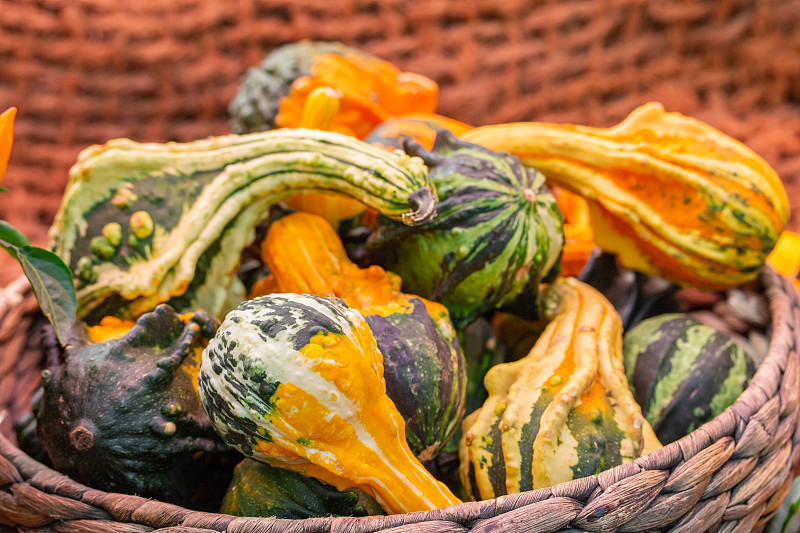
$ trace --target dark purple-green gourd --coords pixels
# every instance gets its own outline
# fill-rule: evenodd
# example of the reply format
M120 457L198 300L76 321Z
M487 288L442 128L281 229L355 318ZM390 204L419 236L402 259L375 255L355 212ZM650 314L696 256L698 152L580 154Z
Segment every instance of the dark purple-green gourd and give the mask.
M508 306L535 314L538 286L546 277L556 275L563 242L563 218L542 174L522 166L516 157L491 151L476 145L457 140L450 132L443 131L438 134L430 153L414 143L407 143L407 151L422 158L427 165L440 199L437 205L437 217L431 222L410 231L381 216L379 226L368 242L371 260L400 275L404 291L437 301L447 306L455 326L461 328L492 308Z
M670 313L645 319L625 334L623 340L624 362L627 378L635 398L660 440L665 444L677 440L718 415L734 402L747 386L755 371L751 358L730 336L700 322L688 314Z
M422 161L398 152L391 153L343 134L304 129L283 129L260 133L215 137L187 143L137 143L123 138L85 149L72 169L64 197L50 232L53 249L72 270L77 284L77 315L92 325L106 315L133 319L165 302L180 312L201 308L219 318L245 298L244 287L236 275L243 251L254 240L257 225L268 216L270 205L301 192L330 191L352 196L382 213L410 224L423 223L435 215L436 196Z
M222 502L220 513L237 516L268 517L291 519L301 519L328 516L364 516L385 514L376 501L357 489L341 491L312 477L305 476L296 472L267 464L248 458L239 463L234 470L233 477Z
M221 496L235 462L230 459L234 453L222 441L202 407L196 390L200 353L217 328L217 320L200 310L189 316L179 316L169 305L163 304L138 319L131 329L121 337L94 343L85 325L77 322L62 363L43 372L43 395L36 419L37 432L55 469L96 489L151 497L173 503L211 509L209 502Z

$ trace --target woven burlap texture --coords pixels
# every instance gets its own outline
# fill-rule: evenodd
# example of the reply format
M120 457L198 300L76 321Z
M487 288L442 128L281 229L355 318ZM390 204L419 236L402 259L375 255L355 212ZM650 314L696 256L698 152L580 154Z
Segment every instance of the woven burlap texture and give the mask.
M70 167L83 147L119 136L144 141L190 140L229 132L226 109L245 71L277 45L301 39L338 40L384 57L404 69L425 74L440 83L440 112L474 124L538 119L608 127L640 104L653 100L706 121L747 144L765 157L785 180L794 204L793 228L800 227L800 36L800 3L795 0L507 0L443 0L416 2L409 0L344 0L337 2L305 0L141 0L133 3L110 0L0 0L0 108L18 106L15 142L4 186L11 190L0 198L0 217L13 223L37 244L46 245L46 230L59 203ZM19 272L6 255L0 256L0 287L11 281Z

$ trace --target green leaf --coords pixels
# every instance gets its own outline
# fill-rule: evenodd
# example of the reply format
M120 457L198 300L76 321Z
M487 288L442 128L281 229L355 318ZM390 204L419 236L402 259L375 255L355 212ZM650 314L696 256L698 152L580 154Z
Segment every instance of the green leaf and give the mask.
M16 254L7 246L18 248L31 245L29 241L24 235L11 225L4 221L0 220L0 245L16 257Z
M26 277L29 281L43 314L47 317L54 329L60 344L67 345L70 329L74 321L77 307L75 290L71 271L57 255L45 249L30 246L28 239L20 232L4 221L0 221L0 246L18 260Z

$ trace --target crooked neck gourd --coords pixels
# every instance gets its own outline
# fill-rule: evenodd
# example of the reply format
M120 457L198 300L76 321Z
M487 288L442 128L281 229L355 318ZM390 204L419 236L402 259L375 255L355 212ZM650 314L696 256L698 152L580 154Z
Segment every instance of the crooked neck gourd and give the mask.
M306 129L284 129L261 133L222 136L188 143L137 143L123 138L84 150L70 172L70 179L50 234L54 250L72 270L77 283L78 316L91 324L108 315L132 319L166 301L180 312L202 308L219 317L244 298L243 288L235 276L243 249L255 238L255 227L268 213L269 205L301 191L328 190L349 194L380 212L410 224L423 223L435 215L436 195L422 161L397 152L391 153L345 135Z

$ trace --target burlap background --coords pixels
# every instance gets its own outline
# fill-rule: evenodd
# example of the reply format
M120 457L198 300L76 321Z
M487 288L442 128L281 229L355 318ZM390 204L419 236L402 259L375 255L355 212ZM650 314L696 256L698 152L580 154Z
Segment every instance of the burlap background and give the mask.
M794 207L790 228L800 228L800 4L797 0L438 0L414 2L410 0L229 0L77 0L0 0L0 109L18 106L15 142L4 186L11 191L0 196L0 217L13 223L37 244L46 245L46 231L60 200L69 167L84 146L123 136L142 141L188 140L228 132L227 107L245 70L276 45L300 39L339 40L384 57L404 69L425 74L441 83L440 112L474 124L516 120L566 121L599 126L613 125L637 105L652 100L706 121L750 145L772 163L784 179ZM5 254L0 254L0 287L20 273Z

